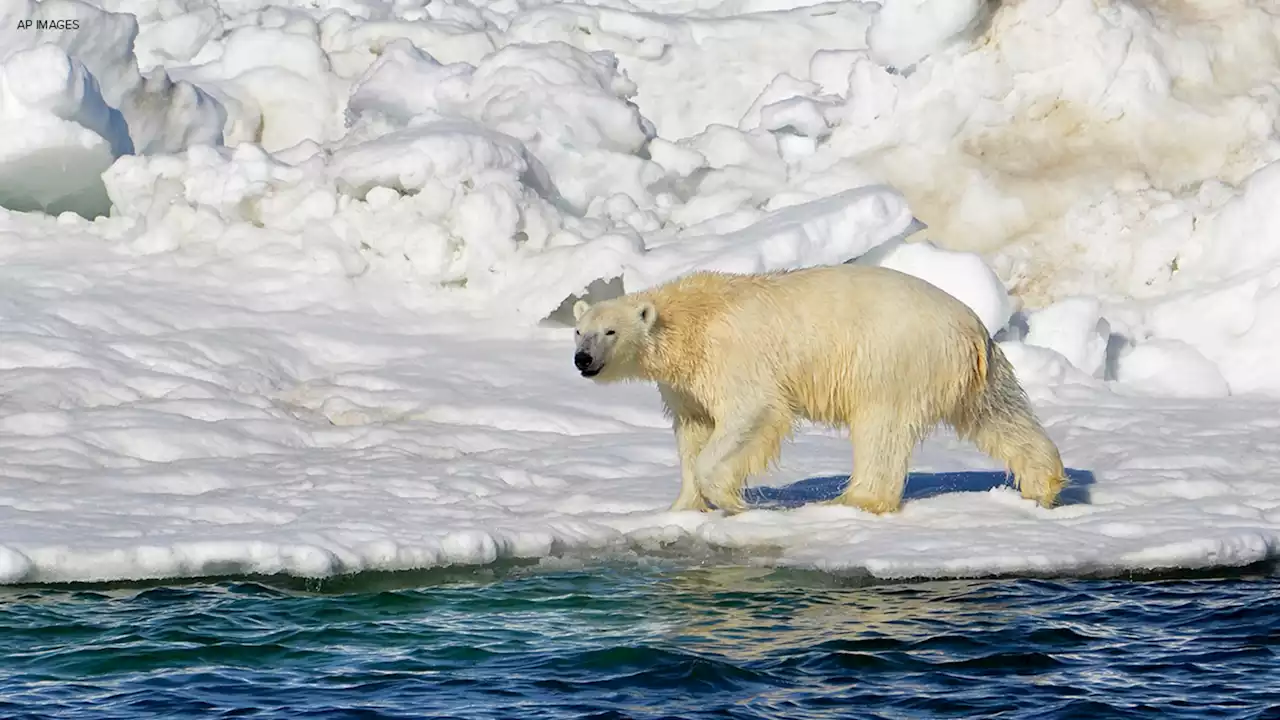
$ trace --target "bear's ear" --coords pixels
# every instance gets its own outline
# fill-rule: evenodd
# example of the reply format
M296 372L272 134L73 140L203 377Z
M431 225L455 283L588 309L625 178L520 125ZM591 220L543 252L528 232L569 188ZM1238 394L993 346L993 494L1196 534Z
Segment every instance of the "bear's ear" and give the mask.
M587 301L581 299L576 301L573 307L573 313L575 321L579 320L587 311L591 307Z
M657 311L655 305L650 301L641 301L638 307L639 318L646 330L651 330L657 320Z

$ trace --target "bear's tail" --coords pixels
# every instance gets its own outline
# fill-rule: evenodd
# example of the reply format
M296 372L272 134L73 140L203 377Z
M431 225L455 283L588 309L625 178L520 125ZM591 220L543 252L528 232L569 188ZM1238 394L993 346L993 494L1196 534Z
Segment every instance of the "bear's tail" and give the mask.
M984 452L1005 464L1014 474L1016 482L1024 497L1035 500L1044 507L1052 507L1066 482L1065 471L1058 450L1036 417L1027 395L1019 383L1013 367L997 343L987 337L984 348L976 354L975 367L978 380L975 390L968 398L951 423L960 436L972 441Z

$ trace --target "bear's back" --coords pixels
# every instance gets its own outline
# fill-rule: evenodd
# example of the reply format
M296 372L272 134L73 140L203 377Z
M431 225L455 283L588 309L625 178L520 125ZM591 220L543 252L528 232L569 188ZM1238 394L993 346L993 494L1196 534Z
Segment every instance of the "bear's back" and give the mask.
M771 378L795 397L803 397L813 419L827 420L857 399L842 397L850 391L906 381L906 386L929 382L939 360L966 363L960 358L985 345L987 334L980 320L965 304L924 280L893 270L867 266L839 265L748 275L708 272L692 273L660 287L653 299L658 307L662 353L668 359L681 358L680 366L694 376Z

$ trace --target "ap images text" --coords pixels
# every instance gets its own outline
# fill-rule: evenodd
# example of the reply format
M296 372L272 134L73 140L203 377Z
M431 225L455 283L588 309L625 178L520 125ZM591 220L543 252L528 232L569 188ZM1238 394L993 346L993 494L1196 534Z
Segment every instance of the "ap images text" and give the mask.
M36 20L26 19L17 21L17 30L35 29L40 30L78 30L80 26L78 19L61 20Z

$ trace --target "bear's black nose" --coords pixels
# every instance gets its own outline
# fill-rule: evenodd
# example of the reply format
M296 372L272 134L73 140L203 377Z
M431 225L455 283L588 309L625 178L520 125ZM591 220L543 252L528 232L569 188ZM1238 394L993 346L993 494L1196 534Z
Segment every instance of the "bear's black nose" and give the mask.
M577 369L581 371L588 368L592 361L591 355L586 352L580 351L575 353L574 358L574 363Z

